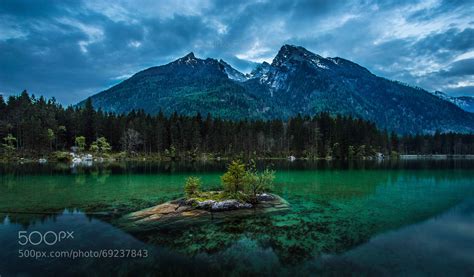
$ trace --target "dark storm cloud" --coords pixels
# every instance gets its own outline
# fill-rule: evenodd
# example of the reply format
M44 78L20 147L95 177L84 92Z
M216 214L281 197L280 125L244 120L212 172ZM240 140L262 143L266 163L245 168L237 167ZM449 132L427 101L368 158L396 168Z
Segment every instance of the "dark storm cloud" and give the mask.
M53 15L62 14L65 8L75 9L79 7L81 3L78 1L71 1L49 0L37 0L33 1L29 0L2 0L0 7L0 14L5 15L10 15L15 17L19 19L26 18L45 18L49 17Z
M474 85L473 71L474 39L473 5L466 1L344 1L309 0L295 1L195 1L167 0L159 2L148 0L106 2L92 1L42 1L8 0L0 2L0 93L15 94L24 89L50 97L54 96L63 103L71 104L118 82L144 68L169 62L192 51L199 57L222 58L239 69L249 72L257 62L270 61L284 42L300 45L324 56L339 56L353 60L377 74L434 90L443 90L452 94L468 93Z
M442 71L443 74L447 76L461 76L474 75L474 58L470 58L472 59L466 59L457 61L451 64L451 67L446 71Z
M467 28L463 30L460 30L456 28L449 28L446 32L430 35L416 44L417 49L428 51L451 50L460 51L464 51L474 49L474 29L470 28Z

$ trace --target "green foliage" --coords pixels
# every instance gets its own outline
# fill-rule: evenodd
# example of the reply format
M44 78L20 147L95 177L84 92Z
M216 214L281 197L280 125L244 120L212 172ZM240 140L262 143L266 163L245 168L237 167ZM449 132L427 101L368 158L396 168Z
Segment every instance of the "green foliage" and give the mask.
M71 156L68 152L60 151L56 151L51 154L51 158L59 162L67 162L71 161Z
M197 194L192 197L193 198L198 201L200 202L208 200L221 201L228 199L228 194L222 191L209 191L205 192L199 191Z
M50 151L52 151L53 145L53 143L56 137L54 131L52 129L48 128L47 131L47 137L50 144Z
M275 172L269 169L265 169L262 173L254 169L250 169L246 171L244 186L244 191L248 198L251 203L257 203L257 195L271 190L273 186L273 182L275 178Z
M17 140L12 134L8 134L7 136L3 138L4 143L2 143L2 147L4 151L8 154L12 154L15 150L16 148L16 144Z
M164 154L164 156L172 160L175 160L177 155L176 152L176 147L175 149L174 145L171 145L170 149L165 149Z
M227 170L221 178L224 190L230 194L237 195L237 193L243 190L245 182L245 178L247 173L244 164L239 160L235 160L230 163Z
M350 147L349 145L348 152L348 159L352 160L353 159L354 159L356 154L355 147L351 145Z
M53 141L54 141L55 137L55 134L53 130L48 128L47 130L47 134L48 140Z
M360 145L358 149L357 150L356 154L356 158L360 160L364 159L367 155L367 153L366 146L364 145Z
M83 152L85 150L86 144L86 138L83 136L79 136L75 138L75 143L77 147L79 152Z
M105 137L101 137L99 138L91 144L90 149L92 151L98 154L106 154L110 152L111 151L111 147L106 138Z
M200 178L191 176L186 179L184 188L185 192L187 198L191 198L199 195L201 186L201 180Z

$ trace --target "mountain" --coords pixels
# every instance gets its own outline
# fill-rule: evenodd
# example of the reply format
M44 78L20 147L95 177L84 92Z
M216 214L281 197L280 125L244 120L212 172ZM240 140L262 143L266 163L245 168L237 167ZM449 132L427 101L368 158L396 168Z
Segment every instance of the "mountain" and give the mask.
M460 107L462 109L471 113L474 113L474 97L468 96L461 96L455 98L458 100L456 105Z
M141 109L152 114L157 114L160 110L168 114L175 111L181 114L194 114L198 112L205 114L209 113L219 115L225 118L255 118L259 116L258 107L262 102L228 76L240 78L242 74L227 64L213 59L197 59L192 52L187 55L173 62L162 66L152 67L137 73L128 79L91 97L95 108L100 108L105 111L120 113Z
M474 97L466 96L461 96L457 97L449 96L444 93L439 91L435 91L433 94L444 100L448 101L454 104L460 108L468 112L474 113Z
M93 96L92 100L94 107L107 111L122 113L140 109L153 114L161 110L168 114L176 111L183 114L208 113L228 119L238 119L242 118L259 119L286 118L297 114L312 115L321 112L349 115L373 121L380 127L402 133L432 133L438 131L474 132L474 114L464 111L457 106L424 90L376 76L360 65L338 57L332 58L324 58L299 46L283 45L271 64L264 62L260 64L249 74L243 74L224 61L209 58L205 59L196 58L192 53L168 64L149 68L112 87Z

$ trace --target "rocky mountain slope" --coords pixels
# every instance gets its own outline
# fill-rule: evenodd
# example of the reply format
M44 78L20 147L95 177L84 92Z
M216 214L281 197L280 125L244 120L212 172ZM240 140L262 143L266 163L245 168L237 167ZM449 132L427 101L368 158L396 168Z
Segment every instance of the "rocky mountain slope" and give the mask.
M474 97L468 96L460 96L456 97L450 96L444 93L439 91L435 91L433 94L444 100L448 101L454 104L460 108L468 112L474 113Z

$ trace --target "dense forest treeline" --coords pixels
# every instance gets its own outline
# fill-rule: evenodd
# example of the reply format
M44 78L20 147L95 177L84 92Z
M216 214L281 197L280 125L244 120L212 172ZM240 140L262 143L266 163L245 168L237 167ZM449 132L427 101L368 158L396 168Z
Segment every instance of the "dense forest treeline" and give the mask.
M386 155L405 154L474 154L474 135L449 133L429 135L401 136L376 128L375 124L360 119L343 116L331 116L327 113L322 113L312 117L299 115L287 120L252 121L246 120L234 121L224 120L207 115L183 116L174 113L170 115L158 114L154 116L138 111L120 115L94 110L90 99L80 108L71 106L64 108L53 99L35 98L24 91L20 96L9 96L6 102L0 95L0 135L4 152L14 149L16 154L28 156L43 155L54 151L63 150L67 151L78 143L77 138L84 137L86 150L100 138L109 143L113 152L137 153L172 158L188 157L195 158L203 154L226 157L230 156L285 157L291 155L298 157L348 159L369 157L381 152Z

